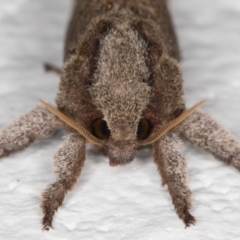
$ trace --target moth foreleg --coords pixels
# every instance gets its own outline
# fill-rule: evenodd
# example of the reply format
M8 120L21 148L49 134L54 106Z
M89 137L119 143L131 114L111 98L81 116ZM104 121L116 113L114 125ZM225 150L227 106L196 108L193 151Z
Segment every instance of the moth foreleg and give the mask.
M182 155L178 151L179 141L174 134L166 134L156 142L154 146L154 160L158 168L158 170L162 178L162 184L167 186L172 199L173 204L178 215L180 219L182 219L187 227L191 225L191 224L195 224L195 219L189 212L191 205L190 199L191 193L186 184L187 177L186 168L186 162Z
M238 140L220 125L211 117L206 113L202 111L198 110L195 112L180 124L177 129L181 134L185 138L194 145L212 154L216 158L234 166L240 170L240 144Z
M43 106L39 104L34 107L8 125L3 128L0 133L0 157L10 154L23 149L29 146L33 142L38 139L47 137L53 133L63 125L58 118L50 112Z
M63 146L57 152L54 157L55 167L56 181L48 186L44 192L42 196L42 202L41 207L43 211L44 216L42 220L43 230L49 230L50 227L52 227L52 222L54 214L62 203L65 195L67 191L71 190L74 185L75 184L83 166L85 158L85 139L79 135L73 134L67 137Z

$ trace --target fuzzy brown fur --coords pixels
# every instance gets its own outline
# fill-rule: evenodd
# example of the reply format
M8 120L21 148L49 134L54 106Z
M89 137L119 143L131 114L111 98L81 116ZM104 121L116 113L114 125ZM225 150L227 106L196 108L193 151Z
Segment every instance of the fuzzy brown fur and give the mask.
M56 116L51 113L42 105L38 104L14 121L8 125L3 128L0 135L0 156L4 156L10 154L26 148L32 143L40 138L47 138L58 129L62 127L63 125Z
M62 71L51 66L50 69L62 74L56 101L58 109L104 142L103 150L109 158L111 166L121 165L131 162L134 158L138 145L138 139L146 139L150 133L156 127L160 127L179 116L185 109L183 93L181 69L179 64L180 56L175 35L167 8L165 0L116 0L110 2L106 0L75 0L73 14L66 37L64 64ZM167 185L177 213L187 227L195 223L195 219L190 213L190 191L186 185L186 165L185 160L178 151L179 140L175 134L180 134L193 144L212 154L217 158L231 164L240 170L240 145L238 141L205 113L198 110L173 130L175 133L168 133L154 144L154 160L162 177L163 184ZM52 225L53 215L63 201L67 191L72 189L81 171L85 158L85 139L69 127L62 123L42 106L38 105L2 130L0 134L0 157L25 148L32 142L42 137L46 137L57 129L63 126L73 133L65 140L65 145L55 154L56 180L53 184L49 185L43 194L42 207L44 216L42 221L44 230L48 230Z
M181 155L178 151L178 147L180 142L175 134L166 134L154 144L154 160L158 168L159 173L162 177L162 182L163 186L167 185L170 194L172 198L173 205L174 205L176 210L179 217L183 220L187 227L195 223L195 219L189 212L191 206L190 197L191 193L186 184L187 179L186 164L186 160Z
M83 166L85 158L85 139L78 135L73 134L68 136L65 140L64 146L60 148L57 152L54 157L55 163L55 167L56 181L52 184L47 187L42 196L42 202L41 206L44 214L44 217L42 221L44 231L45 230L49 230L49 227L52 227L52 221L54 213L56 212L59 206L61 206L65 195L67 191L71 190L74 185L75 184Z
M190 142L194 145L198 147L211 154L218 159L223 161L228 164L231 164L240 170L240 146L239 141L235 138L226 130L215 121L212 117L205 113L199 110L194 113L176 128L177 131Z

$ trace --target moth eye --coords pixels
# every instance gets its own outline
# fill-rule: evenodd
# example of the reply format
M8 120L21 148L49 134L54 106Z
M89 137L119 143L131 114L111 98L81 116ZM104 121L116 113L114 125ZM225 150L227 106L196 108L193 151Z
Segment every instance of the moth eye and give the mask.
M150 134L152 129L152 125L151 124L147 119L143 118L142 118L139 123L137 132L137 136L138 140L143 140L149 137Z
M102 140L106 140L109 139L110 135L110 131L107 125L107 122L100 118L95 120L94 120L92 124L92 134L96 137Z

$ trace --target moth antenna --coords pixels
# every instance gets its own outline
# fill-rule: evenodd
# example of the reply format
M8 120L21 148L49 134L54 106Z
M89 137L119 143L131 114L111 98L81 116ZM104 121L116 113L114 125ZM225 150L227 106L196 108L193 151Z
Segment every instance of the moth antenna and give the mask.
M97 145L102 146L104 141L100 140L94 136L87 130L85 128L78 124L74 121L62 113L58 110L56 109L51 105L40 99L40 102L51 112L55 115L61 120L68 125L74 129L84 137L90 142Z
M159 129L157 129L155 133L151 135L150 136L150 137L144 140L140 141L139 140L139 145L148 145L156 141L160 138L166 133L173 128L179 124L192 114L195 110L205 102L205 100L204 100L200 102L194 105L194 106L187 110L182 114L178 117L168 123L163 127Z

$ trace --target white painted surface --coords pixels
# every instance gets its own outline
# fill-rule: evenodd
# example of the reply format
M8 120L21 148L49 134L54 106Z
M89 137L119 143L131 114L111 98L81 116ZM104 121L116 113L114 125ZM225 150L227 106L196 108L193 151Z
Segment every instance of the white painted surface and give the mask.
M0 165L0 238L4 240L17 239L97 240L155 240L159 239L174 240L240 239L240 173L232 167L227 166L188 144L184 145L183 152L188 161L189 185L193 193L192 199L193 205L192 214L197 218L197 225L186 229L174 211L167 189L160 186L160 178L152 159L150 150L141 150L132 164L123 167L113 168L109 167L108 160L93 148L88 147L87 160L77 185L66 197L63 205L56 214L53 222L55 230L48 232L42 232L40 223L42 216L39 206L41 193L47 184L53 181L51 166L53 153L62 145L61 132L48 139L42 141L21 152L1 160ZM183 67L187 106L191 106L198 101L204 99L209 100L202 108L213 115L221 123L240 139L240 94L240 0L210 0L171 0L170 4L179 37L183 58ZM54 102L59 78L53 74L45 74L41 64L46 61L61 65L64 34L72 2L65 0L14 0L8 1L0 0L0 128L37 102L39 98Z

